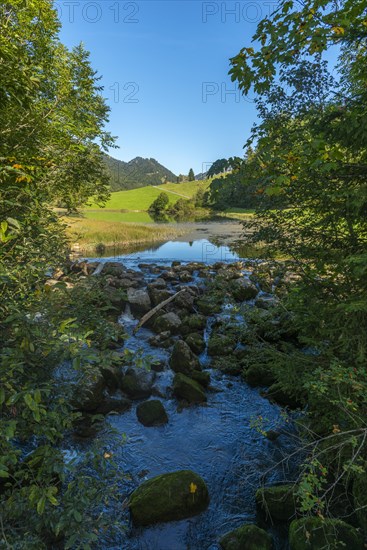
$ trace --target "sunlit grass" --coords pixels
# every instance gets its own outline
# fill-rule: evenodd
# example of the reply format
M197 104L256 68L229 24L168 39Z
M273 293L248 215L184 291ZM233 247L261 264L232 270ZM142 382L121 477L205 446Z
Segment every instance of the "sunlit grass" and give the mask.
M178 229L170 225L141 225L133 223L127 223L89 219L83 218L66 217L62 220L67 223L67 234L70 239L72 244L78 243L81 248L86 250L94 248L97 244L104 244L105 246L118 245L122 246L133 243L137 243L161 241L172 238L183 233L183 229Z
M105 210L118 210L141 211L147 211L152 203L158 196L163 191L167 192L169 198L170 204L174 204L180 198L190 198L194 196L199 189L206 190L210 184L210 180L187 182L179 184L165 184L158 187L148 186L126 191L120 191L112 193L110 198L105 205ZM85 207L86 210L95 209L99 210L99 208L95 203L91 202L91 204Z
M140 223L154 223L153 219L148 212L138 212L130 211L126 212L106 210L100 210L96 211L84 211L85 218L92 220L97 220L111 222Z

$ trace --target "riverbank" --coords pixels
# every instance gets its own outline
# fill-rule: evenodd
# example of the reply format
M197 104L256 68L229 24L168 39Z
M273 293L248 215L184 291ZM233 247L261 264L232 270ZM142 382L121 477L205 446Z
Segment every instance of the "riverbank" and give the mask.
M133 243L138 244L160 242L179 237L184 234L185 229L181 227L176 227L170 224L144 224L128 223L90 219L79 217L62 218L67 225L66 233L71 242L73 248L79 248L84 251L95 251L114 246L122 248Z

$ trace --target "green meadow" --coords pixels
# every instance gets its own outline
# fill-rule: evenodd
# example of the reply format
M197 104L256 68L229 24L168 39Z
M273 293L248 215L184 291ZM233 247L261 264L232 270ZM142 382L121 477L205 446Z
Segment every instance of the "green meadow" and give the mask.
M92 202L85 207L85 211L94 210L108 211L112 210L143 211L147 211L152 203L163 190L169 195L170 204L174 204L180 198L190 198L194 196L199 189L207 190L211 180L205 180L201 182L196 181L190 182L186 182L179 184L168 183L157 187L149 186L126 191L120 191L111 193L110 199L106 203L103 209L99 208L96 204ZM135 218L130 220L120 220L123 221L139 221ZM93 219L102 219L95 217L93 211ZM109 217L108 219L113 219Z

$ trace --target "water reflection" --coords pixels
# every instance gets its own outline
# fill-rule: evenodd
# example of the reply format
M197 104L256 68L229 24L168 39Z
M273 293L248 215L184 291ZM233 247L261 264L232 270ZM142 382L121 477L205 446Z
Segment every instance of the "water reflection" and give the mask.
M209 263L220 261L228 262L237 260L241 257L229 246L219 246L206 239L186 242L174 241L169 241L164 243L142 244L137 244L122 248L116 247L107 247L104 252L98 251L98 257L109 259L113 258L136 260L144 262L149 261L161 262L177 260L182 261L195 261Z
M258 248L240 241L236 241L227 245L221 245L216 239L199 239L192 241L175 241L133 244L122 247L117 245L101 248L96 248L94 257L109 259L118 258L122 260L131 259L139 260L144 262L149 261L171 261L175 260L184 261L195 261L209 263L213 263L219 261L227 262L247 258L265 258L264 251Z

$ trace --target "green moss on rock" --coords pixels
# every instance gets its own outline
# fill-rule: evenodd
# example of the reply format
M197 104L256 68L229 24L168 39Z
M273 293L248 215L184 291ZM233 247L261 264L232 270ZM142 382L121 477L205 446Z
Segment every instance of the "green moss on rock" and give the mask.
M200 298L197 302L197 307L200 312L205 315L212 315L221 311L222 304L222 300L216 300L210 297L203 297L205 298Z
M192 351L186 342L180 340L175 343L173 348L170 360L170 366L173 371L177 373L182 373L188 375L194 370L200 370L200 364L198 359Z
M230 290L232 295L236 301L241 302L248 300L254 299L257 295L258 291L255 285L247 282L242 279L237 279L231 283Z
M206 326L207 320L206 316L199 314L194 314L184 318L180 330L181 334L186 335L195 332L200 332L204 330Z
M210 374L209 372L197 371L193 371L190 376L191 378L205 388L209 387L210 381Z
M145 482L132 493L130 500L130 507L133 520L136 525L144 526L162 522L181 520L198 514L205 510L209 503L209 494L205 483L202 478L193 472L188 470L183 470L176 472L160 475Z
M178 372L174 378L173 392L178 398L183 399L190 403L199 403L206 402L207 399L202 387L197 382L182 374Z
M222 334L214 333L211 337L208 343L208 351L209 355L214 356L225 356L233 354L235 348L237 344L237 340L235 336L231 334L225 334L227 335Z
M220 545L223 550L271 550L272 546L272 538L267 532L254 525L244 525L239 528L226 534L220 541Z
M303 518L293 521L290 526L289 534L290 550L324 550L329 549L338 550L363 550L363 545L362 538L359 532L352 526L340 520L334 520L330 519L324 520L314 517L310 518Z
M259 509L268 517L272 520L281 521L288 521L295 515L296 509L296 504L294 494L294 485L282 485L280 486L276 486L261 488L256 493L256 503Z
M275 378L273 373L270 367L266 365L260 364L252 364L246 371L244 375L245 380L249 385L254 387L259 386L270 386L275 383Z
M300 400L295 396L288 393L281 383L277 382L270 386L266 396L267 398L276 403L284 407L288 407L292 409L296 409L302 407Z
M168 423L168 417L164 407L160 400L150 400L139 404L136 411L138 419L140 423L147 427L158 426Z
M192 333L187 336L185 341L189 346L192 351L197 354L201 354L205 349L205 344L204 339L201 334L197 333Z

